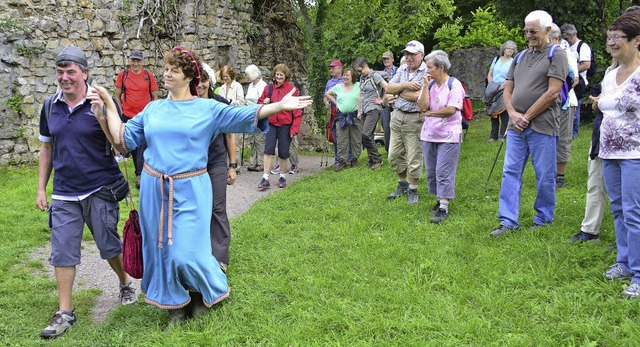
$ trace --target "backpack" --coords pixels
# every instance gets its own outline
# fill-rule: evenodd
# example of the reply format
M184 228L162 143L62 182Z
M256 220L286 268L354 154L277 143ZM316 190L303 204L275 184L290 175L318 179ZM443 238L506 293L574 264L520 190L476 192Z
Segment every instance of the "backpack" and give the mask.
M122 83L122 87L123 101L126 100L126 88L125 81L128 76L129 70L129 68L126 68L123 73ZM150 97L152 100L153 98L151 94L151 79L148 71L144 68L142 69L145 75L145 80L148 82Z
M569 93L573 84L573 80L568 73L564 81L560 91L561 105L564 105L569 97ZM553 44L549 49L547 56L550 64L555 53L560 47L559 45ZM529 49L525 49L517 54L514 63L516 65L521 61L522 57Z
M468 121L473 119L473 112L472 103L469 96L466 93L466 86L461 82L460 82L465 92L465 95L463 101L463 107L461 113L464 119ZM456 77L450 76L447 83L449 89L451 91L453 82ZM433 79L429 84L428 89L430 90L433 85L434 85L435 81Z
M597 68L597 64L595 55L591 45L588 45L590 49L591 55L590 66L588 70L586 72L587 77L589 77L593 76L596 72ZM581 39L577 46L578 58L578 64L580 60L579 56L582 45L585 42Z

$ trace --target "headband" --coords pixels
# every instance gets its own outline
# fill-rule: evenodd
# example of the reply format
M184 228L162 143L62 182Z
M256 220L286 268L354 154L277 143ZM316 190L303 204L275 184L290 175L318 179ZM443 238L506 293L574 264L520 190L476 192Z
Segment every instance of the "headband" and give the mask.
M196 87L200 82L201 76L199 66L195 58L187 49L183 47L178 46L171 49L174 51L180 52L185 54L189 57L193 64L195 69L196 74L190 84L190 91L192 95L198 95Z

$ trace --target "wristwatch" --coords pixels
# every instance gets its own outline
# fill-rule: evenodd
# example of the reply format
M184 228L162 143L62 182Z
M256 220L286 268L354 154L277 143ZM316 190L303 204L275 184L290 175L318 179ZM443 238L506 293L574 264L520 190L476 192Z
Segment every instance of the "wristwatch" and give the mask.
M233 162L235 163L229 163L228 167L230 168L237 169L238 166L237 163Z

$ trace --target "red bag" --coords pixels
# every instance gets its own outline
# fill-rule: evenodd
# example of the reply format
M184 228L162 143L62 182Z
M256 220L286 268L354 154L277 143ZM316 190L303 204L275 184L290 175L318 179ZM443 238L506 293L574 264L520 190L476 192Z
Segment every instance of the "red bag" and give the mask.
M336 106L332 106L331 109L330 115L325 127L325 137L328 142L333 143L335 142L334 137L332 131L332 127L335 121L336 113L337 115L337 110Z
M123 266L125 271L132 277L138 279L143 278L142 238L138 213L135 209L130 211L129 219L125 223L123 230L123 247L122 251L123 255Z

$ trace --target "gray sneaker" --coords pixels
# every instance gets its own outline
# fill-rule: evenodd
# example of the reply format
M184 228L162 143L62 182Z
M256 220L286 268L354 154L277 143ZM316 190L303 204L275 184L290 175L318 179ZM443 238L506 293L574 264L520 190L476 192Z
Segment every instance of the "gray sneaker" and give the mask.
M387 198L390 199L394 199L398 197L399 196L406 194L409 186L409 182L407 181L399 181L398 184L397 188L390 194L389 194Z
M604 277L610 280L618 279L619 280L629 280L634 276L633 272L628 271L623 268L619 263L616 263L608 268L604 273Z
M629 298L635 298L633 299L640 297L640 283L631 283L624 291L620 293L621 295L626 297Z
M47 339L54 338L63 334L72 326L78 321L74 313L60 310L56 312L48 326L41 331L40 336Z
M417 204L419 200L418 190L417 188L415 189L408 188L407 190L408 196L408 203L411 204Z
M137 301L137 297L135 292L135 288L132 286L132 282L130 280L129 284L125 285L121 284L119 286L120 288L119 297L122 305L128 305L135 304Z
M438 200L435 205L429 212L431 217L434 217L440 208L440 204Z

